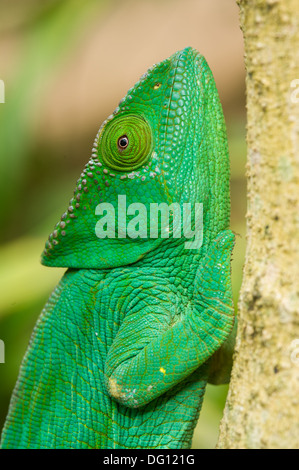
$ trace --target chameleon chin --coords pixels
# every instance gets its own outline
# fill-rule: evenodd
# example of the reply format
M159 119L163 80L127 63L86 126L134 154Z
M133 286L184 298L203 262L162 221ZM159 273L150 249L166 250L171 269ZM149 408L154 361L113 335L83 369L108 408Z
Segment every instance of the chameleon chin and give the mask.
M90 158L80 176L67 209L49 237L42 255L42 264L68 268L46 304L34 329L12 397L1 440L1 448L32 448L177 449L190 447L194 428L198 419L207 382L218 383L228 380L234 325L234 312L231 288L231 254L235 238L230 229L229 161L224 117L214 80L205 58L189 46L149 69L128 92L112 115L104 122L96 136ZM108 222L118 227L133 224L138 234L138 203L150 211L150 204L202 204L203 231L202 242L198 249L186 249L184 236L175 238L170 225L169 237L126 237L122 236L99 238L95 230L99 220L96 208L101 201L106 201L116 209L120 195L125 195L128 205L137 203L123 221L117 216Z

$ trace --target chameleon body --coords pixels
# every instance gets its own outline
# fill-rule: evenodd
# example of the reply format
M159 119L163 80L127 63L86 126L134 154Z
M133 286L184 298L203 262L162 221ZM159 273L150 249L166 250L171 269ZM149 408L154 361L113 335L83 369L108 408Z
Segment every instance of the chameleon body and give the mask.
M230 265L234 236L229 229L230 210L229 163L225 125L221 106L213 77L205 59L193 48L185 48L150 69L128 93L111 116L103 123L96 137L91 157L79 179L68 209L49 237L42 258L43 265L67 267L67 271L49 299L36 325L15 386L2 436L1 448L178 448L189 448L208 380L216 383L218 360L229 342L234 323ZM160 219L158 226L159 235L152 238L138 231L142 222L140 204L149 212L152 203L177 203L181 209L184 203L202 204L203 231L200 247L186 249L187 236L175 237L174 211L171 214L167 237L160 235L165 228ZM137 203L125 217L118 210L119 196L126 196L126 207ZM100 230L112 230L115 226L121 229L115 236L100 238ZM124 237L125 224L129 228L130 220L138 236ZM115 211L105 210L99 204L108 202Z

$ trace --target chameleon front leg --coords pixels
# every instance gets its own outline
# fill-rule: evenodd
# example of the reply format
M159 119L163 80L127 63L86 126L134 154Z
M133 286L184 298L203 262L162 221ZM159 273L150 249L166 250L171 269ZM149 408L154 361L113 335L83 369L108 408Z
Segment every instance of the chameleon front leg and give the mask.
M109 394L120 403L129 407L135 408L143 406L164 393L180 382L208 360L213 354L227 339L233 327L234 321L234 313L231 288L231 274L230 270L231 254L234 243L234 236L230 230L221 231L212 243L197 272L195 281L193 305L188 310L180 319L170 326L165 311L158 301L153 314L153 306L149 305L127 314L119 331L108 352L105 370L106 383Z
M233 364L233 357L235 346L237 330L238 323L237 321L237 317L235 317L234 325L232 330L229 336L225 341L221 347L214 353L209 362L209 368L208 383L213 385L228 384L230 380L231 372Z

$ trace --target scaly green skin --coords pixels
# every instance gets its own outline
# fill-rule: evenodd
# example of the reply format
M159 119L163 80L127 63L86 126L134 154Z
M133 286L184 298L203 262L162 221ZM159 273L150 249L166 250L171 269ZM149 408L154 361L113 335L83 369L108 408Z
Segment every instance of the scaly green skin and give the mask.
M215 352L223 349L233 327L234 319L230 275L230 263L234 237L229 228L230 205L229 186L229 164L225 126L221 107L212 74L204 58L193 49L186 48L150 69L128 93L117 109L102 126L96 138L91 158L79 180L69 207L49 238L42 259L43 264L69 268L52 294L39 319L23 362L11 402L1 441L2 448L189 448L194 428L198 418L206 384L210 375L216 384ZM111 203L117 208L117 195L126 195L128 205L134 202L143 203L148 209L151 202L203 203L203 243L199 250L185 248L185 238L96 238L95 227L99 219L95 207L102 201ZM136 144L131 160L115 148L116 139L126 132Z

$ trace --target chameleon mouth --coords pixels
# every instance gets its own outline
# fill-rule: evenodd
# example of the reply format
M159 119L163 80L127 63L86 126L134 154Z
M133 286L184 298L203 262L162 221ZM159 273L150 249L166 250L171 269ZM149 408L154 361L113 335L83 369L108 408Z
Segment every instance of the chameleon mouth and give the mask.
M52 253L55 247L60 243L61 239L67 235L69 224L82 214L82 209L87 210L86 202L84 196L87 196L90 190L90 182L97 187L97 194L101 202L103 195L103 190L104 186L109 186L109 182L105 181L104 185L99 182L100 175L104 174L102 169L101 171L102 163L98 160L97 155L93 154L90 160L85 166L85 168L78 179L76 188L74 192L74 195L71 199L67 211L63 213L59 222L55 226L53 232L51 232L45 245L43 256L51 256Z
M50 234L46 242L42 257L42 263L47 259L52 258L56 254L60 247L58 246L68 234L70 232L74 232L75 220L90 211L90 213L94 213L95 206L111 196L111 194L106 194L110 186L114 186L113 182L125 182L135 179L145 183L150 180L156 179L160 175L160 170L158 166L158 155L153 149L151 152L151 164L144 163L137 171L124 172L122 171L115 171L99 160L99 141L102 129L119 111L119 106L102 124L99 129L94 141L90 160L86 165L78 180L74 194L69 203L67 211L63 213L59 222L55 225L54 229ZM94 229L90 228L89 232L89 236L94 236ZM80 238L78 232L76 237Z

